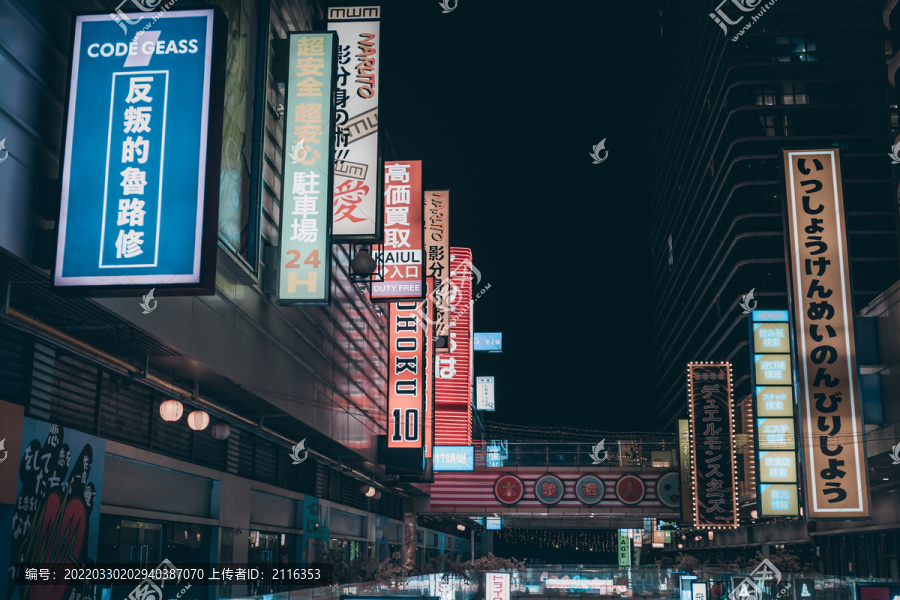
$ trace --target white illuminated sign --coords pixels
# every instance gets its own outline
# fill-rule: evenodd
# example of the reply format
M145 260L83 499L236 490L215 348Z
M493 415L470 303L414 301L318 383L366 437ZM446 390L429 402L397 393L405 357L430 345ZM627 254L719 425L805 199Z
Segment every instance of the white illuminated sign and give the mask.
M477 410L482 410L495 411L494 384L494 377L476 377L476 406Z

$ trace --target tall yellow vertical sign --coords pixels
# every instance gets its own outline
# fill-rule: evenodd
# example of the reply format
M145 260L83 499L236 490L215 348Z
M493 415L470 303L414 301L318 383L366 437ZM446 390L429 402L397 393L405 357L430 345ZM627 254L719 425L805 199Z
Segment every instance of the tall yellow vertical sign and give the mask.
M844 215L839 151L835 148L783 151L789 231L791 283L795 337L797 342L798 400L800 411L800 436L805 462L807 515L814 519L865 518L869 516L869 494L865 458L858 369L856 365L852 299Z

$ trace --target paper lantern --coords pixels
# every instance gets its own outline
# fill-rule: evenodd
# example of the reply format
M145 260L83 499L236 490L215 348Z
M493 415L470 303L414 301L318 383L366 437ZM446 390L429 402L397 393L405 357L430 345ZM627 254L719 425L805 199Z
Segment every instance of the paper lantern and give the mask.
M203 430L209 425L209 415L204 411L198 410L190 413L187 418L188 425L193 430L198 431Z
M161 403L159 411L160 411L160 415L163 420L169 422L174 422L179 420L183 413L183 407L182 403L174 399L170 399Z
M230 433L230 426L226 423L218 423L211 428L211 433L213 438L217 440L225 440L229 437Z

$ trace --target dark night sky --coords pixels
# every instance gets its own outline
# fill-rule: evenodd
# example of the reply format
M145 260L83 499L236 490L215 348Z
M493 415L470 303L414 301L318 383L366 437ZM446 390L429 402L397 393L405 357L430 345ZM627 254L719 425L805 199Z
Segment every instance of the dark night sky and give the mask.
M384 149L385 159L423 159L425 189L451 189L451 245L472 247L475 264L491 287L475 305L475 331L502 331L505 345L503 354L476 353L475 375L495 375L498 410L487 418L508 423L586 428L597 430L649 429L650 380L645 362L649 355L649 236L645 223L647 205L646 181L639 171L647 162L650 58L648 48L650 21L642 2L589 1L561 4L460 0L454 11L444 15L437 0L382 1L381 122L391 142ZM603 137L610 157L596 166L588 154Z

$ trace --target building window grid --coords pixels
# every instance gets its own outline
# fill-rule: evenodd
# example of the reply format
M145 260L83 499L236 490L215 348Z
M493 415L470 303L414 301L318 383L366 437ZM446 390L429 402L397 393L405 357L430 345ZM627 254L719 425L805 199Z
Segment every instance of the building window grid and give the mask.
M766 44L772 46L772 60L779 62L814 62L819 60L819 51L817 39L813 37L803 36L777 36L768 40Z

